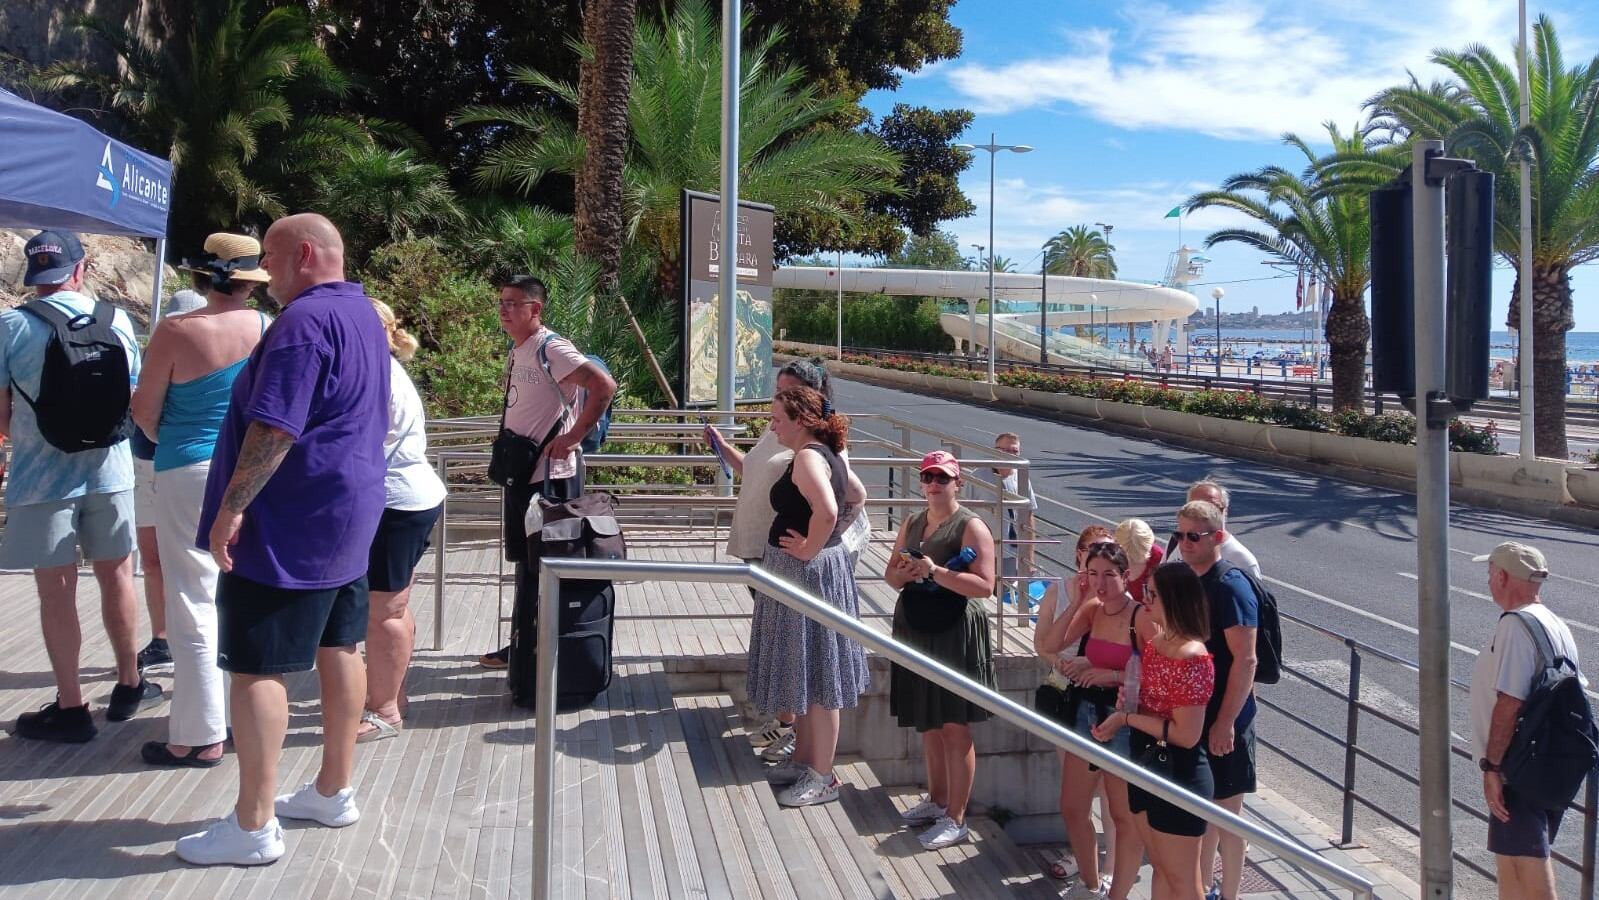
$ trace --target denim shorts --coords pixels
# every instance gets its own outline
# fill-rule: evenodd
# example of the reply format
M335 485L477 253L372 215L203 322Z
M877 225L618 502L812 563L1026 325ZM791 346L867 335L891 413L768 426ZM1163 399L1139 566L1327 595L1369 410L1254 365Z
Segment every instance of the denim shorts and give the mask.
M1489 815L1487 849L1497 855L1517 857L1548 858L1557 835L1565 810L1544 810L1517 797L1513 789L1507 786L1504 791L1504 802L1510 814L1510 822L1501 822L1497 817Z
M218 665L222 670L236 674L269 675L312 670L319 647L353 647L365 639L368 621L368 583L365 576L352 583L333 588L312 590L285 589L261 584L225 571L219 575L217 592L218 640Z
M1110 741L1101 743L1092 735L1092 728L1098 725L1101 720L1116 711L1112 708L1107 708L1102 717L1094 704L1085 700L1078 703L1076 719L1072 726L1072 730L1123 758L1131 758L1130 739L1130 728L1123 726Z

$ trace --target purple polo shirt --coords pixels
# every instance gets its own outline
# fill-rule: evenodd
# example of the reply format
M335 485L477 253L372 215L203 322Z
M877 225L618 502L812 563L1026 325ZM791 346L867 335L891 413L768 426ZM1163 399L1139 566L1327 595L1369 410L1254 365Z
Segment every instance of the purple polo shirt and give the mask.
M268 329L233 384L230 405L214 450L197 536L197 547L209 550L209 536L250 422L259 422L296 436L292 449L246 511L233 555L235 574L261 584L285 589L314 590L346 585L366 574L369 552L384 505L385 462L382 448L388 427L389 353L386 334L360 283L336 282L310 287L289 304Z

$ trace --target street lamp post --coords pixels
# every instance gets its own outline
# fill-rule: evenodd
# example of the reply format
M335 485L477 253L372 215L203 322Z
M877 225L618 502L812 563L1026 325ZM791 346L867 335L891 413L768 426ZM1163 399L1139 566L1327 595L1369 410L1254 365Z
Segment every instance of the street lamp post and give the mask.
M990 203L988 255L990 309L988 314L987 381L992 384L996 381L995 370L996 351L995 344L995 307L994 232L995 158L998 152L1007 151L1018 153L1029 153L1033 148L1027 145L1000 145L995 142L996 136L991 132L990 142L984 145L956 144L955 148L969 151L984 150L990 154Z
M1047 316L1047 281L1049 274L1049 253L1051 246L1050 242L1043 245L1043 255L1041 287L1039 351L1040 349L1040 365L1047 365L1048 361L1047 352L1047 339L1048 335Z
M1224 289L1218 286L1212 288L1211 295L1215 302L1215 325L1216 343L1214 347L1216 376L1219 380L1222 374L1221 365L1221 346L1220 303L1225 294Z
M969 327L966 352L968 358L975 355L975 346L977 334L976 313L977 299L968 297L968 313ZM973 243L969 245L977 251L977 258L980 263L984 259L983 255L986 247L981 244Z

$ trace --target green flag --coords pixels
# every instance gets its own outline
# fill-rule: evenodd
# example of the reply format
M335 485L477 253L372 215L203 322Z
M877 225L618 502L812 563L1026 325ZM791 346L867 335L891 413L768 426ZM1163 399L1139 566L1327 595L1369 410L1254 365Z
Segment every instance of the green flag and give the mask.
M1181 205L1174 207L1168 212L1164 218L1170 218L1179 217L1181 213Z

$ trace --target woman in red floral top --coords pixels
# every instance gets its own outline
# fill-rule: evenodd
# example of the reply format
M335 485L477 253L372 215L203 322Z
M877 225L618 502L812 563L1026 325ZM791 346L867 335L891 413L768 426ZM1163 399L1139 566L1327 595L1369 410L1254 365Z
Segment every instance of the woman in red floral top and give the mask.
M1133 758L1141 759L1149 746L1162 742L1171 760L1170 773L1159 773L1198 796L1211 798L1214 785L1202 742L1205 708L1216 684L1213 660L1204 643L1209 633L1209 615L1203 587L1188 565L1172 562L1156 569L1147 593L1148 613L1138 617L1137 630L1142 647L1142 669L1138 713L1115 712L1093 731L1100 741L1109 741L1123 725L1131 726ZM1203 894L1198 865L1200 844L1207 822L1130 784L1128 804L1134 813L1155 873L1153 896L1158 900L1200 900Z

